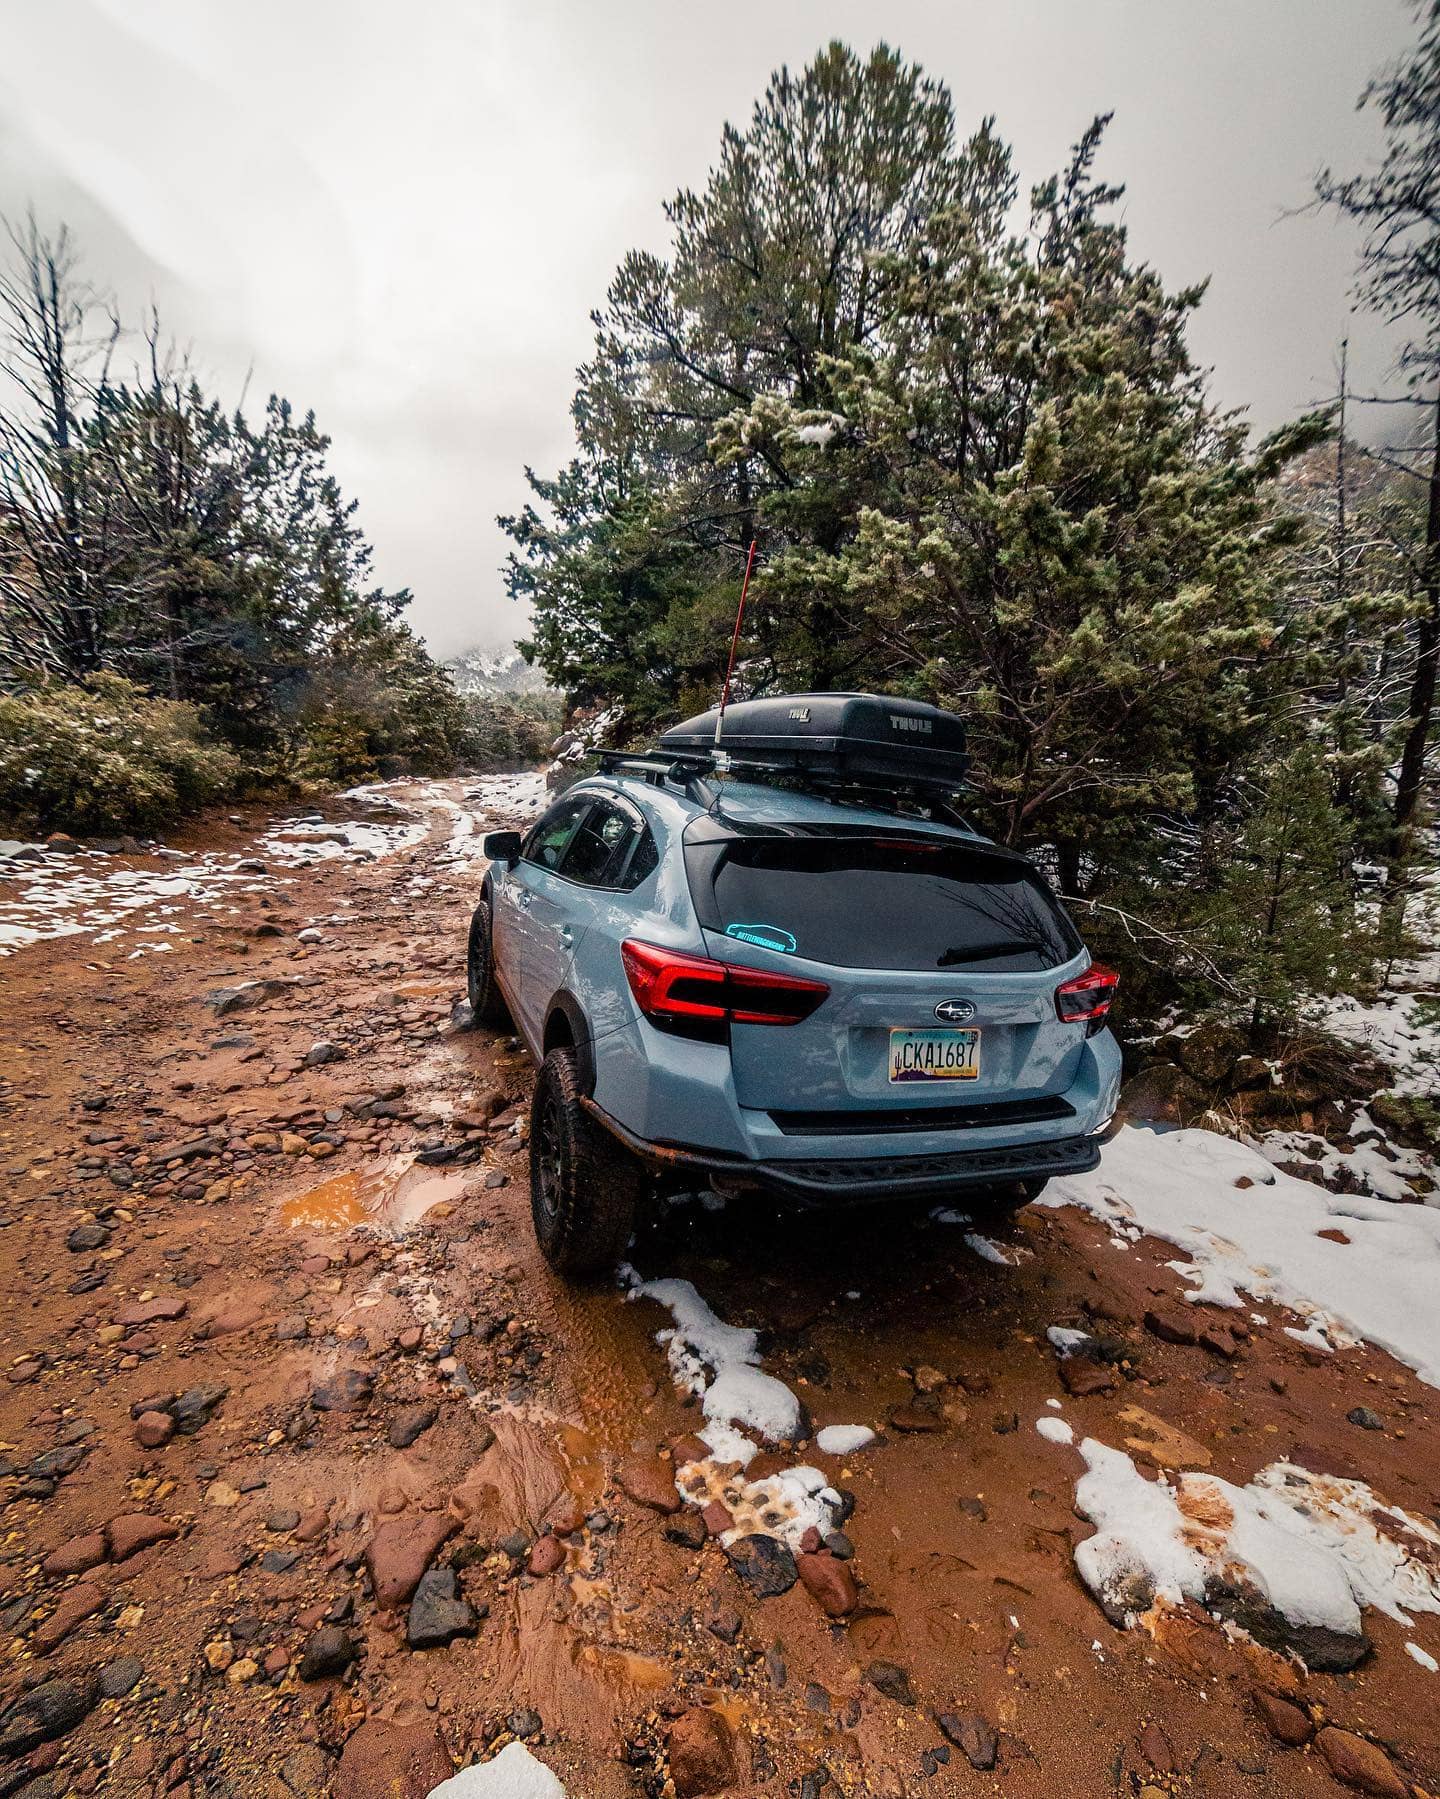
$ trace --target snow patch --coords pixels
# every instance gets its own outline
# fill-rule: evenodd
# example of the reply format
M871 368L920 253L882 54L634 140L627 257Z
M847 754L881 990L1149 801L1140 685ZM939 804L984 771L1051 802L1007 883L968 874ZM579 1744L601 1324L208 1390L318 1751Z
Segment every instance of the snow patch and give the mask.
M566 1790L551 1769L532 1755L523 1743L513 1740L492 1760L465 1769L431 1789L426 1799L566 1799Z
M1333 1193L1276 1169L1257 1150L1201 1128L1162 1132L1125 1126L1108 1145L1099 1170L1053 1181L1036 1204L1048 1208L1073 1203L1095 1214L1123 1247L1148 1234L1178 1246L1186 1258L1170 1264L1191 1283L1187 1300L1240 1308L1242 1293L1300 1314L1302 1340L1334 1348L1365 1340L1398 1357L1430 1385L1440 1386L1440 1308L1433 1297L1440 1286L1440 1208ZM1339 1227L1350 1241L1339 1244L1317 1233Z
M966 1233L963 1240L972 1251L983 1259L996 1265L1010 1267L1018 1266L1022 1260L1028 1259L1028 1253L1017 1247L1012 1247L1009 1251L980 1233L971 1231Z
M803 1413L796 1395L780 1381L760 1370L757 1331L727 1324L712 1311L689 1280L663 1279L632 1285L630 1299L652 1298L672 1313L674 1329L657 1333L657 1341L665 1347L675 1384L702 1398L702 1412L710 1425L749 1427L771 1443L800 1436Z
M1365 1004L1350 995L1327 999L1312 1009L1312 1020L1323 1030L1346 1041L1356 1043L1386 1065L1392 1073L1394 1090L1406 1096L1440 1097L1440 1027L1432 1007L1424 1004L1425 996L1410 992L1382 994L1373 1004Z
M1185 1472L1174 1487L1166 1479L1146 1480L1126 1453L1087 1438L1079 1447L1088 1469L1076 1486L1075 1507L1096 1525L1096 1534L1075 1548L1075 1562L1082 1579L1112 1619L1131 1625L1154 1604L1177 1605L1188 1599L1203 1603L1239 1575L1293 1626L1319 1627L1351 1638L1360 1636L1362 1607L1370 1606L1405 1624L1411 1611L1440 1612L1440 1534L1423 1521L1388 1507L1364 1483L1317 1475L1290 1463L1271 1463L1243 1488L1207 1473ZM1416 1553L1399 1540L1399 1534L1415 1540Z
M1390 1141L1362 1108L1350 1128L1351 1146L1335 1146L1316 1134L1303 1132L1267 1132L1257 1143L1260 1153L1279 1166L1310 1162L1328 1185L1341 1185L1348 1179L1355 1182L1363 1194L1401 1203L1413 1203L1419 1192L1416 1181L1430 1189L1430 1204L1440 1195L1435 1162L1421 1152Z
M1432 1672L1440 1671L1440 1663L1430 1654L1412 1641L1407 1641L1405 1645L1406 1652L1421 1666Z
M422 819L412 819L402 823L388 824L357 820L334 823L304 821L282 824L258 839L254 855L288 866L303 866L318 861L360 857L381 859L417 844L425 837L427 828Z
M311 814L276 820L254 844L239 851L196 854L161 847L144 853L171 865L165 869L132 867L100 851L82 851L27 860L18 854L32 846L19 845L0 862L0 957L42 940L90 933L106 943L123 938L138 916L176 910L178 901L205 908L231 898L269 892L288 883L283 872L259 874L238 865L255 859L278 871L344 859L381 859L415 847L427 834L426 814L438 811L452 815L451 839L439 860L466 867L478 859L481 819L487 812L510 818L537 813L546 797L541 773L486 776L463 790L470 809L451 798L441 785L402 781L362 785L339 795L386 815L385 821L348 820L333 824ZM403 789L404 803L390 790Z
M815 1444L821 1452L836 1456L845 1456L865 1448L875 1441L875 1433L870 1427L862 1425L833 1425L824 1427L816 1433Z
M687 1279L662 1279L645 1282L628 1265L619 1271L631 1301L648 1297L668 1309L674 1321L674 1328L657 1332L656 1341L665 1348L675 1384L700 1397L706 1424L698 1434L710 1453L705 1460L684 1464L677 1472L676 1486L687 1502L702 1509L716 1500L728 1510L735 1524L720 1537L724 1546L749 1533L771 1535L796 1548L810 1527L827 1536L843 1513L845 1503L819 1470L802 1464L760 1481L747 1481L742 1472L759 1452L760 1444L747 1431L774 1443L800 1436L806 1421L798 1398L784 1383L760 1369L757 1331L720 1320Z
M1038 1434L1048 1441L1060 1444L1072 1444L1074 1440L1073 1428L1062 1418L1047 1416L1039 1419L1036 1423L1035 1428Z

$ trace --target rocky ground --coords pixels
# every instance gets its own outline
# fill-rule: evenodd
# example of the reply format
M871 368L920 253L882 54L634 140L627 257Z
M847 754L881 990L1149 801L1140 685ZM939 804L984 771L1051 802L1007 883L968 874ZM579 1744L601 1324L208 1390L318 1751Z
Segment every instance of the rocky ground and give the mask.
M765 1448L742 1474L697 1442L699 1381L655 1340L671 1312L625 1285L572 1291L541 1264L529 1229L525 1139L529 1069L514 1044L458 1019L466 922L480 883L472 816L510 823L536 796L524 783L409 787L333 802L311 823L243 815L174 844L188 855L49 856L0 882L71 933L54 938L13 917L3 990L0 1231L6 1295L0 1363L0 1793L423 1799L450 1774L520 1742L579 1799L668 1794L821 1795L1422 1794L1440 1786L1440 1619L1431 1617L1440 1462L1434 1388L1375 1347L1296 1341L1294 1314L1187 1304L1173 1246L1067 1205L968 1230L922 1212L830 1218L680 1203L647 1227L632 1252L639 1278L691 1282L713 1319L754 1329L752 1362L799 1399L798 1443ZM1100 1508L1077 1495L1094 1441L1124 1449L1156 1494L1164 1471L1199 1542L1218 1478L1240 1488L1277 1462L1380 1495L1380 1538L1406 1567L1414 1626L1368 1604L1360 1638L1305 1637L1221 1558L1201 1603L1099 1605L1075 1565ZM786 1469L813 1466L838 1504L801 1530ZM831 1425L869 1425L874 1441L830 1454L815 1439Z

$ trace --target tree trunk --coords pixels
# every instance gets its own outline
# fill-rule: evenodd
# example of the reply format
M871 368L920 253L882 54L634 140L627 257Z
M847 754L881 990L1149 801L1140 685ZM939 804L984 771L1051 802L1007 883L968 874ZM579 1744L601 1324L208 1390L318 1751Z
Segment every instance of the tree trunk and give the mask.
M1402 751L1393 818L1394 827L1389 886L1393 899L1400 899L1425 777L1425 764L1440 665L1440 391L1437 390L1434 443L1430 478L1422 588L1426 602L1417 633L1416 663L1412 679L1408 711L1410 726Z

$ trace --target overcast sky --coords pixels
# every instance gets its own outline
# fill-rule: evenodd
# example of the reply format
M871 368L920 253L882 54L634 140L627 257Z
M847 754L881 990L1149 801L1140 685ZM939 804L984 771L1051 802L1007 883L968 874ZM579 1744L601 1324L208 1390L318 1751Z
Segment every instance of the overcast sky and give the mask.
M229 400L250 368L252 399L278 389L334 435L333 463L376 546L382 580L415 590L414 621L440 655L509 641L524 627L497 572L506 546L493 517L523 503L525 463L549 473L569 454L572 371L589 349L588 316L627 247L665 247L660 201L678 186L702 184L726 118L742 123L775 65L801 65L833 35L865 51L881 36L950 84L961 131L995 112L1027 182L1051 170L1096 111L1116 112L1101 173L1124 183L1133 247L1174 285L1213 278L1192 338L1221 398L1267 428L1334 390L1337 343L1349 332L1356 384L1383 380L1391 357L1373 323L1348 311L1355 238L1331 218L1281 216L1306 199L1317 166L1360 167L1377 153L1377 123L1353 105L1369 71L1406 46L1412 21L1403 0L1102 0L731 0L701 7L651 0L0 0L0 210L71 223L90 269L135 314L152 298Z

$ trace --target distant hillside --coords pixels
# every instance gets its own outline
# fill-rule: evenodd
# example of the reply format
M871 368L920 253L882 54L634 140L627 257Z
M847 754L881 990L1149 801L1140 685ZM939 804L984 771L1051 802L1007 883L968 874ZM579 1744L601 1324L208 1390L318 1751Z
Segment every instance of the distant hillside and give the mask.
M534 694L539 695L549 692L543 672L527 663L516 649L512 647L503 649L471 649L445 664L460 694L480 697L493 697Z

